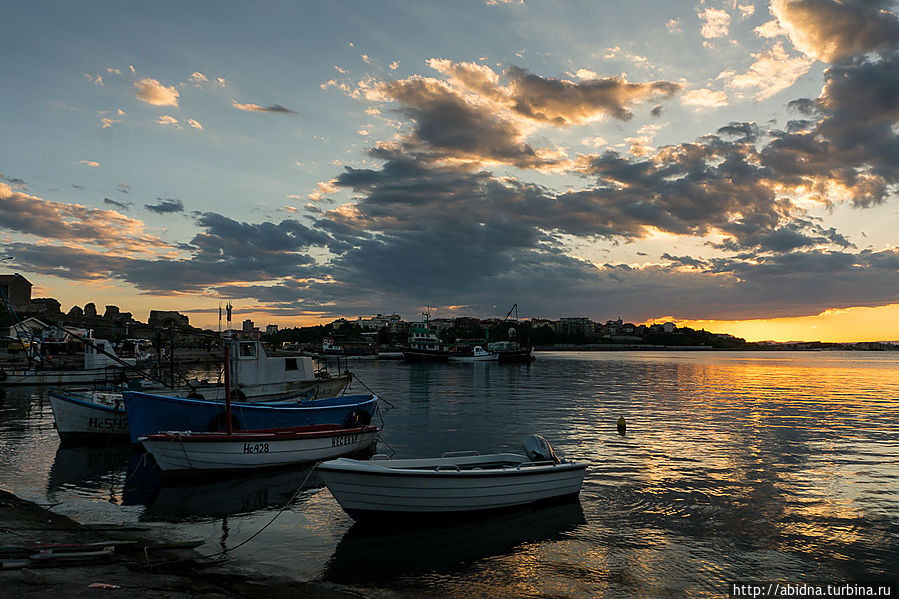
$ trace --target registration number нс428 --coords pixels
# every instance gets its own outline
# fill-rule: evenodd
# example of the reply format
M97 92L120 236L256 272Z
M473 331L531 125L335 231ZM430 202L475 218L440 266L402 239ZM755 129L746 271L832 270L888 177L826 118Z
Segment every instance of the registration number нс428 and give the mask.
M332 447L336 447L340 446L351 445L357 443L359 434L351 434L349 435L343 435L332 437Z
M253 444L249 443L245 443L243 449L243 453L248 454L269 453L269 443L259 443Z

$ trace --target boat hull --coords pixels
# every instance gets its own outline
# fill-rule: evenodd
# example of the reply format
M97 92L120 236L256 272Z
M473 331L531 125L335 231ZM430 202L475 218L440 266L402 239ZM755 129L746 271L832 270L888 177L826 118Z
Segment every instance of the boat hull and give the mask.
M422 349L402 348L401 350L404 359L408 361L421 362L425 361L432 362L446 362L450 356L450 351L438 350Z
M448 513L474 515L515 508L535 503L561 500L577 495L582 485L585 472L585 464L568 463L539 465L523 464L496 469L425 469L380 468L376 461L367 463L342 459L320 464L317 469L334 497L345 511L356 520L403 519L433 517Z
M448 361L455 362L474 362L497 361L499 357L499 354L489 354L491 355L473 356L450 356Z
M117 440L127 441L129 437L128 421L121 393L105 393L99 392L83 395L70 392L51 392L49 396L57 431L63 443L84 442L106 442L111 437Z
M247 402L231 402L232 430L248 430L271 429L326 424L341 424L349 415L356 413L365 424L374 416L378 399L374 394L341 396L308 401L251 403ZM177 398L134 392L125 392L124 396L131 442L136 444L140 437L151 435L160 431L185 430L196 432L212 432L226 430L225 403L215 401Z
M357 454L372 450L377 440L378 428L373 426L342 428L338 426L316 426L282 430L235 433L231 435L214 433L200 434L175 432L148 436L141 439L142 445L154 458L164 476L175 476L187 474L224 474L267 469L284 468L306 463L332 459L339 456Z
M498 351L498 361L502 363L529 363L535 359L532 353L533 348L529 347L529 348L514 350L506 350Z

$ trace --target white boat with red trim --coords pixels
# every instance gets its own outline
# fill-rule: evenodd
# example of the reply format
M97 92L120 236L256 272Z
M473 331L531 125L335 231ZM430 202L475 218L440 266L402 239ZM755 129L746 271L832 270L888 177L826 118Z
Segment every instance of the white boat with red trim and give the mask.
M373 450L377 440L378 427L367 425L349 428L334 424L225 433L173 431L140 437L140 441L148 453L152 455L164 475L237 473L254 470L289 467L300 464L333 459L339 456L358 454Z

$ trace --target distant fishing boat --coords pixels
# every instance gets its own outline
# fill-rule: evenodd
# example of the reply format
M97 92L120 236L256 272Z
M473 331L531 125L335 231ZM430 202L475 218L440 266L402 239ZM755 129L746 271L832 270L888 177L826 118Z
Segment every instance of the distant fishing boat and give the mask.
M148 453L152 455L164 476L184 474L217 474L286 467L369 451L375 446L379 429L369 425L353 427L331 424L300 427L286 427L269 430L244 431L228 433L167 432L140 437L140 441Z
M512 306L503 319L502 323L506 322L514 311L515 315L514 324L507 331L508 337L508 341L500 341L487 344L487 349L498 354L498 361L502 363L528 363L534 359L532 346L521 343L520 336L517 328L518 316L518 308L517 303Z
M406 361L433 361L444 362L448 360L451 354L452 347L442 342L437 335L429 326L429 314L425 312L423 322L413 323L409 330L407 343L399 347Z
M475 452L449 452L438 458L410 459L375 459L364 461L342 458L318 464L317 470L339 504L353 519L365 521L382 521L386 519L483 514L493 511L576 496L581 489L586 467L584 463L567 462L558 458L549 444L540 435L530 435L524 442L527 455L507 453L480 455Z
M199 399L181 398L126 390L123 394L130 440L134 444L141 437L164 431L214 432L227 430L229 425L236 431L258 430L326 424L342 424L346 426L355 426L369 423L374 416L379 398L373 394L347 395L320 399L270 402L232 402L229 410L224 402Z

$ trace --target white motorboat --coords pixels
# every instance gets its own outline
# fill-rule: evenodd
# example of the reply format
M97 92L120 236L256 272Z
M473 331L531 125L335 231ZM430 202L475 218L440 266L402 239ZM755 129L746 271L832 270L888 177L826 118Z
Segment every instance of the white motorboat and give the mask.
M197 474L214 474L286 467L370 451L376 443L379 429L371 425L349 428L339 425L314 425L310 426L227 433L164 432L139 438L142 445L154 458L164 476L192 473Z
M499 357L498 353L486 350L481 345L477 345L457 352L455 351L451 353L448 359L450 361L461 362L497 361Z
M385 518L422 517L446 514L475 514L575 496L580 492L585 472L586 464L560 460L545 439L536 434L525 438L526 455L507 453L480 455L476 452L450 452L436 458L394 460L379 456L367 461L342 458L319 464L317 470L332 494L344 510L356 520L381 520Z

